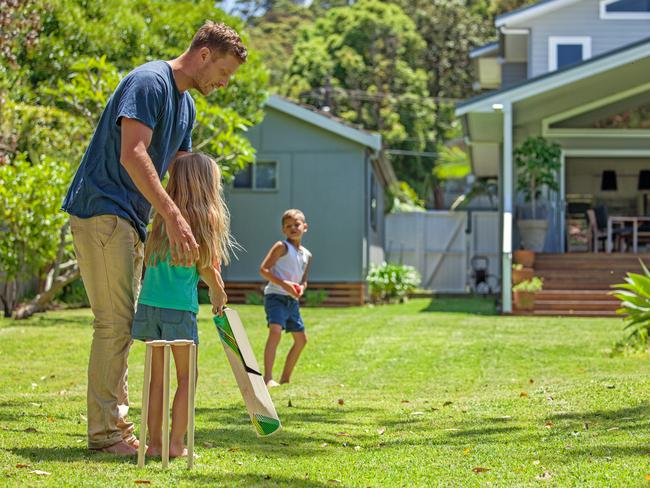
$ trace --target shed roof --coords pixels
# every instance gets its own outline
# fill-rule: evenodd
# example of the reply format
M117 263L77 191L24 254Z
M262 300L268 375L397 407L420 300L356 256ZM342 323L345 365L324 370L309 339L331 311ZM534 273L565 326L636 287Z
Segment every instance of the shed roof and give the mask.
M325 113L303 105L297 104L277 95L271 95L266 103L267 106L294 117L325 130L367 147L377 152L381 152L382 146L381 135L355 128L348 124Z

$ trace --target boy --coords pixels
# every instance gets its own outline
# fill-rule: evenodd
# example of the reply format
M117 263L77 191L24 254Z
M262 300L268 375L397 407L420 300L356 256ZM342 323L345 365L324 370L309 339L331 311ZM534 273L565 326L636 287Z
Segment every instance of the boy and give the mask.
M307 341L304 325L299 308L299 299L307 288L307 277L311 262L311 253L301 245L301 238L308 228L303 212L296 209L289 209L282 216L282 231L287 240L275 242L260 266L260 275L269 281L264 291L264 304L269 330L269 336L265 347L264 362L265 367L264 380L268 387L274 387L280 384L289 383L292 372ZM280 383L273 380L272 373L277 347L280 341L282 330L292 333L294 342L287 356Z

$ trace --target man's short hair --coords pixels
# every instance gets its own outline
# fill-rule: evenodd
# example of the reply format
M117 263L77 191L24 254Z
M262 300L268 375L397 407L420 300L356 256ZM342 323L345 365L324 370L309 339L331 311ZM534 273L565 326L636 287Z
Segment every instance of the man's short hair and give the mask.
M303 212L301 210L295 209L289 209L284 212L282 216L282 225L284 225L285 221L290 218L297 220L301 220L302 222L306 222L305 216Z
M246 62L247 56L247 50L237 32L225 24L221 23L216 23L208 20L196 33L190 46L190 50L194 50L206 47L212 51L214 55L223 56L230 54L238 58L241 63Z

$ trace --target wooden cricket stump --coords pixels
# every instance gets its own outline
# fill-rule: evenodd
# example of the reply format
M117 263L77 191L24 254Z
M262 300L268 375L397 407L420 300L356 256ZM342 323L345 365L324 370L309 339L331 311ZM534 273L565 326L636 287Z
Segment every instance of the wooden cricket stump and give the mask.
M152 353L154 347L164 347L163 388L162 449L162 467L167 468L169 464L169 435L170 397L170 360L171 346L189 346L189 364L190 374L188 390L188 400L187 457L188 469L193 469L194 453L194 428L196 371L197 367L196 344L191 340L177 340L171 341L156 340L145 342L146 347L142 403L141 428L138 452L138 467L142 468L145 464L148 414L150 390Z

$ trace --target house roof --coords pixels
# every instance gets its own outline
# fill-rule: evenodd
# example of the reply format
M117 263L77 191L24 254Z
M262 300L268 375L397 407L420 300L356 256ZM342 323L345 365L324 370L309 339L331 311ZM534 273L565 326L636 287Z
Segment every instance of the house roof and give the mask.
M497 28L504 26L522 22L572 4L581 0L541 0L536 3L514 10L496 17L495 24Z
M354 127L330 115L313 108L297 104L277 95L271 95L265 104L274 109L304 121L315 126L372 149L377 152L381 152L382 146L381 135L365 131Z
M475 48L470 51L469 56L472 59L480 57L489 54L497 53L499 49L499 41L495 41Z
M509 87L487 93L470 99L457 105L456 115L461 116L470 112L492 112L494 103L516 102L541 93L546 92L589 76L610 70L619 66L627 64L650 56L650 36L639 41L589 59L577 64L544 74Z

